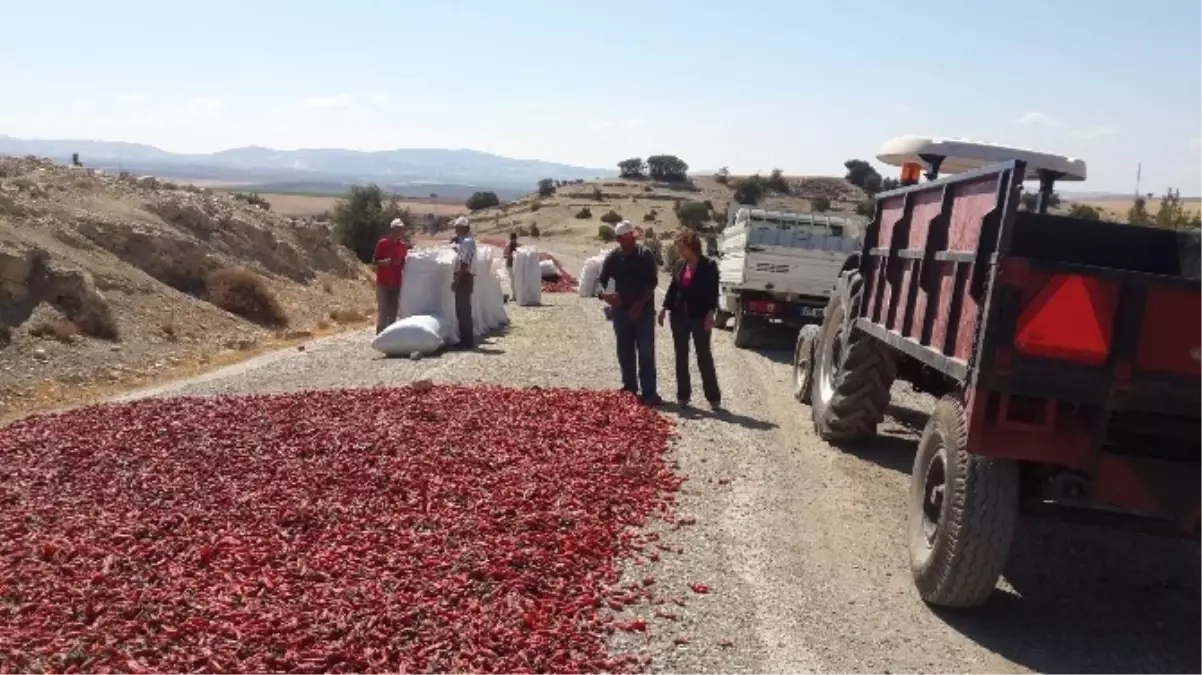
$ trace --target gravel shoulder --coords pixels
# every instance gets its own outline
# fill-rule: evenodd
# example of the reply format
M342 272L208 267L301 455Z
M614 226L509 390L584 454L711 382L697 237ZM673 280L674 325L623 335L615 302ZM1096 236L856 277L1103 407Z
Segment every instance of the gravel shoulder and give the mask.
M662 526L658 560L628 565L631 581L651 577L662 604L631 605L621 614L648 620L648 632L615 635L615 646L651 657L651 670L670 672L1199 672L1199 553L1196 544L1045 523L1023 523L1001 592L975 614L936 613L922 604L912 590L906 553L904 503L916 438L932 401L897 387L892 414L877 442L847 454L820 442L810 429L808 408L791 399L789 349L736 350L727 332L717 332L714 349L729 414L682 413L669 404L663 411L679 425L673 456L687 480L677 502L685 526ZM368 331L310 341L303 350L272 353L193 379L131 393L123 398L284 392L317 388L391 386L420 381L614 389L619 385L611 331L596 300L547 293L542 307L510 307L511 327L472 352L443 354L419 360L384 358L370 349ZM660 391L670 401L674 392L670 340L662 330L657 334ZM711 590L701 595L691 588L700 582ZM564 256L571 268L580 261Z

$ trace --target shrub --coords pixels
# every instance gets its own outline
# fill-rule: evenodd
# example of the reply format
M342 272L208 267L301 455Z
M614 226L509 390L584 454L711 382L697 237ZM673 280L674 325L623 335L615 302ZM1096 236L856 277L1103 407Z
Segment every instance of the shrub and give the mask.
M619 223L623 220L623 217L615 211L611 209L600 217L601 221L612 225Z
M648 192L649 193L654 191L653 187L649 185L643 187L644 192Z
M500 201L495 192L487 191L476 191L465 201L465 207L472 211L476 211L500 205Z
M1070 209L1068 215L1074 218L1089 220L1102 220L1101 213L1095 208L1086 204L1073 204Z
M556 183L553 179L546 178L539 181L537 190L539 195L543 197L549 197L555 193Z
M598 227L598 233L597 235L599 239L605 242L612 242L616 237L614 227L608 224L603 224Z
M387 230L392 220L398 217L407 221L410 217L409 211L401 207L396 197L387 197L376 184L364 186L352 186L344 197L335 204L331 217L338 242L353 252L364 263L370 262L377 242Z
M532 201L529 208L530 212L536 212L542 207L541 202L536 200Z
M669 245L663 246L661 255L662 265L665 270L671 271L680 259L679 253L674 243L669 243Z
M11 342L12 338L12 329L6 324L0 323L0 347L8 346Z
M810 201L812 210L819 212L825 212L831 210L831 200L824 195L820 195L813 197Z
M735 189L733 199L739 204L751 206L757 205L763 198L764 189L762 183L762 179L757 175L747 179L742 179L736 182L734 186Z
M710 206L707 202L703 202L686 200L686 201L677 202L674 210L679 221L682 226L691 229L699 229L710 216Z
M867 161L856 159L850 159L843 164L847 170L845 178L851 184L861 188L869 195L873 195L881 190L882 182L882 177Z
M599 186L594 188L592 193L592 197L594 201L603 201L605 197L604 198L604 193Z
M875 200L871 199L868 199L858 202L855 208L855 214L866 217L872 217L875 210Z
M206 286L206 300L220 308L258 324L275 327L287 326L288 319L274 294L260 277L246 269L235 267L227 267L216 271L208 279Z
M649 230L644 236L644 244L653 254L657 265L663 265L663 243L657 238L653 237L653 231Z
M247 193L239 192L232 193L233 198L264 210L270 211L271 207L270 203L256 192L249 192Z
M726 185L728 184L729 178L730 173L727 167L724 166L719 169L715 175L715 179L719 184Z
M540 230L537 224L532 223L529 229L530 236L536 239L540 237Z
M648 213L644 214L643 219L644 222L653 222L657 219L658 215L656 209L651 209Z
M361 313L357 311L349 309L336 309L329 312L329 318L336 323L356 323L365 320L366 317Z
M591 209L587 206L582 208L573 216L577 219L591 219L592 217Z
M654 240L658 245L658 240L654 228L649 227L643 232L643 237L647 242Z
M85 335L104 340L117 341L120 337L117 324L110 308L102 303L85 303L81 306L73 307L69 313L71 321L78 330Z
M787 195L791 193L791 189L788 183L784 177L781 169L773 169L769 178L765 181L765 185L770 189L779 193Z
M40 320L28 330L30 335L37 338L50 338L62 343L70 344L78 337L78 330L74 324L64 319L52 319Z

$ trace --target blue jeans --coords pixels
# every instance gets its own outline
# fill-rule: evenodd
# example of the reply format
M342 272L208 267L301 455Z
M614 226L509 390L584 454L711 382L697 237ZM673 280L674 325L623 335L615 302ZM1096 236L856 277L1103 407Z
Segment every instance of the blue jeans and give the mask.
M654 311L647 307L638 319L631 320L627 308L615 308L613 312L613 324L616 341L617 354L622 376L623 389L637 394L641 390L643 397L654 397L658 396L655 357L655 324Z

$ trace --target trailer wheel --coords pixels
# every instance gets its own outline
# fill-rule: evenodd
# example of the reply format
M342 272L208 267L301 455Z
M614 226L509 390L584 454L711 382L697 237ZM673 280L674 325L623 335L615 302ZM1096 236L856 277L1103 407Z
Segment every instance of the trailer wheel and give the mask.
M1018 515L1019 473L1016 461L989 458L967 452L967 423L964 409L958 398L949 396L940 400L924 429L913 468L909 502L909 545L913 578L921 598L929 604L958 608L975 607L985 602L993 591L1007 559Z
M723 310L715 310L714 325L717 328L725 330L728 326L731 318L731 314Z
M734 316L733 335L734 344L737 348L746 349L751 345L752 339L752 331L748 325L748 321L744 310L741 306L736 309Z
M800 402L807 405L811 403L811 392L813 373L813 356L815 352L815 345L820 332L818 325L808 324L801 328L798 335L793 362L794 396Z
M820 437L829 442L849 442L875 436L877 425L882 421L891 397L890 389L897 376L898 361L890 347L854 327L854 318L864 289L860 274L855 270L841 274L826 308L819 336L816 340L810 403L815 428Z

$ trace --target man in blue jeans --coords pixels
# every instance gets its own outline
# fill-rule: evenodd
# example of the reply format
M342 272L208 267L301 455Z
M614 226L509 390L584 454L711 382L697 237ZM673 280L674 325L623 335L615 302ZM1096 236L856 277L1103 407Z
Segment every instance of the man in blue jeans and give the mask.
M623 220L614 230L619 246L607 255L602 265L598 281L600 288L606 289L612 279L616 288L615 293L601 292L598 296L610 306L616 341L617 354L622 376L623 389L637 395L641 392L641 400L647 405L659 405L663 402L657 391L655 352L655 324L653 302L658 276L654 253L636 241L633 225Z

